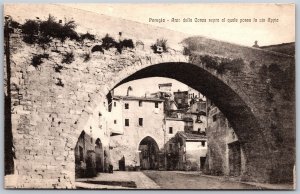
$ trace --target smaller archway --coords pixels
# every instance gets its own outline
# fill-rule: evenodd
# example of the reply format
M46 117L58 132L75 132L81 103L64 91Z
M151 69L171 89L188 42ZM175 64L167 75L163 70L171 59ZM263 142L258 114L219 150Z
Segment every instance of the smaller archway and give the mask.
M157 143L152 137L148 136L143 139L142 140L139 145L140 155L140 164L141 170L157 170L159 166L159 148Z
M87 134L86 133L85 131L82 131L79 137L74 150L75 152L75 178L92 177L96 176L96 164L95 149L94 145L93 138Z

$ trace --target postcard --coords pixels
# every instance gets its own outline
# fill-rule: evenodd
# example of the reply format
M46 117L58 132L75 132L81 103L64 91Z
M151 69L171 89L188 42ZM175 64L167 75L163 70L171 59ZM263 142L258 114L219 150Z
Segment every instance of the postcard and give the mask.
M260 190L295 190L296 148L295 85L295 4L223 4L4 4L4 64L5 122L5 189L14 189L173 189L200 190L219 189Z

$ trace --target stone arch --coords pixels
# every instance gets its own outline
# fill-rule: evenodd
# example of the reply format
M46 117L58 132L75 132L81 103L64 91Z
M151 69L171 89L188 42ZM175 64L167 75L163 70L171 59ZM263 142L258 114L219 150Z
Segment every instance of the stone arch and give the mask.
M246 172L243 176L251 177L252 180L258 181L268 179L270 171L270 164L272 167L273 158L271 150L272 150L272 141L265 136L264 127L261 122L253 112L256 108L243 90L235 83L218 76L204 68L198 65L184 62L171 62L169 63L160 63L153 65L149 65L136 71L124 79L115 84L114 88L124 83L142 78L153 77L165 77L175 79L199 91L213 101L215 104L227 118L233 127L240 140L242 148L245 150L246 160ZM124 78L123 74L121 77Z

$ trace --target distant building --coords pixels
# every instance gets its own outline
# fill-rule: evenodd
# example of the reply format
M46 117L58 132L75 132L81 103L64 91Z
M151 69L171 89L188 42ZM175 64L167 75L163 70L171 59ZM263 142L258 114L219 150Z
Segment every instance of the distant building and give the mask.
M206 101L206 97L203 95L198 91L190 87L188 89L188 97L190 105L194 103L195 102L202 101Z
M165 120L165 142L167 142L173 137L180 131L184 131L185 123L185 122L182 118L178 118L166 117Z
M178 109L187 109L189 107L188 92L189 91L176 91L178 92L174 92L174 100L176 103L178 107Z
M204 170L206 174L220 175L235 176L240 176L245 170L245 158L243 150L238 138L230 124L226 118L215 105L211 104L209 107L208 125L207 134L210 138L208 140L208 154L207 164Z
M206 135L195 134L182 131L178 131L174 137L170 139L166 145L166 151L167 163L166 168L169 170L188 170L194 171L203 169L205 165L207 150L207 139Z
M171 92L172 88L172 83L161 83L163 84L158 84L159 90L161 92Z

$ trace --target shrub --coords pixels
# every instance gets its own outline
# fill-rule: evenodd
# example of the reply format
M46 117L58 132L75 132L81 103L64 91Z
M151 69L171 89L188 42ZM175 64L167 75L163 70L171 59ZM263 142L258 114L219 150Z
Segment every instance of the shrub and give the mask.
M124 39L124 40L119 42L119 43L116 44L118 52L121 53L122 53L123 48L134 48L134 45L132 39Z
M167 49L167 40L165 39L157 39L156 43L151 46L151 48L154 52L155 53L160 53L169 51Z
M125 39L119 42L117 42L111 37L107 34L106 35L103 39L102 37L102 45L96 45L92 48L92 52L100 51L100 52L104 53L104 50L109 50L111 48L116 48L119 53L122 53L122 50L125 48L134 48L134 44L132 40L133 39Z
M202 63L204 63L207 68L216 69L218 74L223 74L227 71L231 71L231 72L236 74L240 72L241 72L242 69L244 65L245 65L243 60L239 58L238 59L234 59L222 58L221 61L214 57L212 57L208 55L203 55L205 56L200 56L200 59Z
M38 68L38 65L39 67L42 63L43 62L42 59L47 59L49 58L49 54L40 54L38 55L34 55L32 59L31 64L32 65L36 68Z
M36 42L36 38L38 34L39 29L39 25L38 22L37 22L33 20L28 20L21 26L21 30L24 35L23 40L25 42L29 44L32 44Z
M87 33L81 35L80 38L81 41L85 40L85 39L93 41L95 40L95 35L91 34L87 32Z
M73 52L65 52L67 53L63 55L62 63L70 64L75 60L74 57L74 56Z
M218 69L218 63L216 59L208 55L203 55L205 56L200 56L200 59L202 63L204 63L207 68Z
M106 50L108 50L113 47L116 47L117 43L114 39L115 38L110 37L109 34L105 34L107 35L103 38L102 39L102 43L101 47Z
M21 27L20 23L17 22L13 20L10 22L11 27L15 29L20 29Z
M24 35L24 39L23 37L24 42L31 44L38 43L41 45L49 43L51 40L51 38L55 38L61 40L61 42L64 42L68 37L72 40L80 41L79 40L79 36L76 32L75 29L77 26L73 20L67 21L66 20L64 26L60 23L56 22L56 18L50 15L49 15L48 19L44 21L39 22L35 20L28 20L23 24L21 28Z
M100 52L104 53L104 51L101 45L95 45L92 49L91 51L94 52L100 51Z
M72 40L79 40L79 36L78 35L75 31L75 29L77 26L73 20L67 21L66 20L64 25L63 25L57 22L56 21L55 17L54 17L50 15L49 16L47 20L40 23L40 28L41 36L45 37L49 37L56 38L60 40L63 42L68 38L70 38Z

